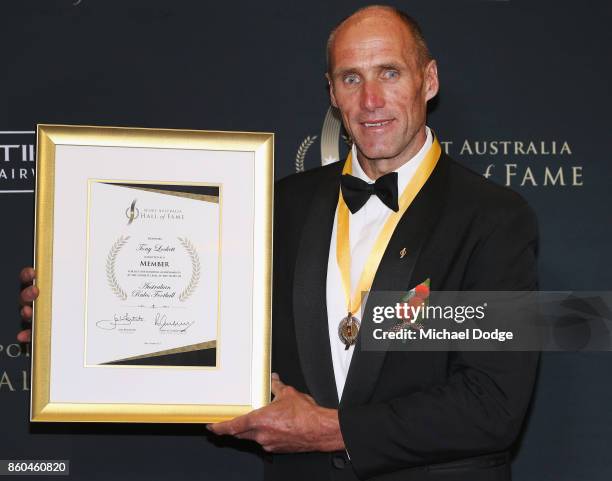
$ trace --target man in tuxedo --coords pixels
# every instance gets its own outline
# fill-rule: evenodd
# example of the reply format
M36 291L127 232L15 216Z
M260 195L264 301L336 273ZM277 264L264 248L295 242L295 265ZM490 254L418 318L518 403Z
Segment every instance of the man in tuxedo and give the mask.
M272 456L266 472L267 479L316 480L510 480L509 450L518 436L533 388L537 359L535 353L507 352L389 352L364 350L351 317L358 314L349 301L378 249L381 258L373 263L371 290L405 291L430 278L432 290L534 290L537 286L536 261L537 237L534 213L518 195L462 167L442 153L432 131L425 125L427 102L438 93L437 67L415 21L391 7L365 7L346 19L333 30L328 41L328 78L332 104L341 111L343 122L354 143L350 159L278 181L275 196L273 339L273 401L270 405L230 421L209 425L211 432L257 441ZM396 212L398 220L385 246L375 242ZM31 286L22 292L24 319L32 315L28 304L38 293ZM25 269L21 279L30 281L34 272ZM403 194L413 189L413 200ZM340 260L348 252L348 265ZM350 170L352 178L341 175Z

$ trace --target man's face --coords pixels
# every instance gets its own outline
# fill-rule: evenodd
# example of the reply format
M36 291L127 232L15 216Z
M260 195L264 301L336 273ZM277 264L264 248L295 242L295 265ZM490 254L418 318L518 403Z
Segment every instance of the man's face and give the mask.
M350 19L338 30L330 52L330 72L328 76L332 103L341 110L344 126L356 144L360 156L372 161L388 159L397 164L405 162L418 152L425 139L426 103L437 93L438 85L436 66L434 60L424 66L419 61L414 39L408 28L395 15L379 13L375 16L371 14Z

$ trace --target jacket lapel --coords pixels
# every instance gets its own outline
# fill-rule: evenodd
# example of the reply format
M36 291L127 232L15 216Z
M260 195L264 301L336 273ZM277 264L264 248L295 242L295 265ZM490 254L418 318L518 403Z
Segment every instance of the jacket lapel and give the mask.
M326 282L330 241L339 192L339 181L343 162L338 162L336 168L330 168L326 176L319 185L305 219L296 261L294 282L293 301L295 326L299 358L307 387L317 403L325 407L338 407L338 398L333 369L329 339L326 300Z
M427 279L415 279L413 273L423 247L427 239L442 211L445 197L447 160L442 154L432 174L398 224L391 238L381 261L373 282L371 291L406 291ZM341 401L341 405L360 405L366 403L372 394L386 355L386 351L363 351L360 337L355 347ZM370 305L366 304L365 309L369 309Z

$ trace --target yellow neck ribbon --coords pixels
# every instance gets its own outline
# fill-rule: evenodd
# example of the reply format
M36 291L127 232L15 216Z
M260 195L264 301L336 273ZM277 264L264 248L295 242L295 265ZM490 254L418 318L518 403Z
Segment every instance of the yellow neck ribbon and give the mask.
M351 299L351 264L350 241L350 212L344 200L340 191L337 209L337 261L340 271L349 317L355 314L360 307L362 298L361 293L370 290L375 274L392 235L398 223L416 196L430 176L436 166L441 153L441 148L438 139L434 137L433 143L410 181L399 198L399 211L391 212L376 241L366 261L357 286ZM344 164L342 174L352 174L352 156L350 152Z

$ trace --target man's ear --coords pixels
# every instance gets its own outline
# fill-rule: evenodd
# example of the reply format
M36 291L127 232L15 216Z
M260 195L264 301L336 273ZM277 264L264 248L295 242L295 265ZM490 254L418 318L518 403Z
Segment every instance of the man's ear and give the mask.
M327 80L329 89L330 97L330 101L333 107L338 108L338 107L335 96L333 87L333 83L329 73L326 73L325 76Z
M436 96L439 90L439 81L438 77L437 64L435 60L431 60L427 65L424 70L424 81L425 93L426 101L428 101Z

